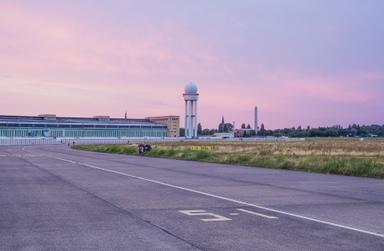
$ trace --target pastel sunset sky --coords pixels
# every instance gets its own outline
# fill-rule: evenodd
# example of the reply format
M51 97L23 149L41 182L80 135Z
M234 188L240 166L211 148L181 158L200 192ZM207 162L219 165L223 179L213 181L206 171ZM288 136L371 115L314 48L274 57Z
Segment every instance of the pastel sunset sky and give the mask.
M104 0L67 0L63 1L41 0L0 0L0 114L13 115L35 115L43 113L52 113L61 116L80 116L109 115L115 117L123 117L126 110L129 116L138 118L157 115L179 115L183 118L184 108L182 93L185 85L191 80L199 86L200 99L198 104L199 120L204 127L216 127L223 114L228 122L236 121L238 126L243 122L252 124L254 105L260 106L260 120L269 128L304 126L348 125L352 123L369 124L384 124L384 1L380 0L209 0L179 1L169 0Z

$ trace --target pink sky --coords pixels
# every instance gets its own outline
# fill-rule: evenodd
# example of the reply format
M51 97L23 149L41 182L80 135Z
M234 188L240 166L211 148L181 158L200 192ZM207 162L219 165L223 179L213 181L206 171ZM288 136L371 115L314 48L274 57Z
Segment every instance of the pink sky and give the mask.
M245 6L225 1L219 6L202 2L197 4L169 1L169 6L153 1L142 3L116 0L101 4L90 1L71 1L53 4L49 1L37 1L32 4L27 1L0 1L0 114L32 115L52 113L62 116L80 116L109 115L121 118L127 110L129 117L141 117L173 114L183 116L184 111L182 93L185 84L192 80L199 86L200 98L198 105L199 121L206 127L216 127L223 114L228 122L252 123L254 105L260 106L260 120L269 128L299 126L312 126L384 123L383 101L384 95L383 44L383 35L360 26L367 22L383 28L384 18L378 13L376 21L373 4L369 20L349 24L348 20L362 14L357 0L356 8L346 12L343 20L338 19L337 6L333 16L323 17L322 12L328 9L317 1L303 6L319 17L315 18L303 14L297 6L288 6L280 13L281 9L262 0L259 5ZM251 7L257 9L262 7L267 10L256 17L248 11ZM305 22L314 22L310 30ZM289 21L279 19L281 15Z

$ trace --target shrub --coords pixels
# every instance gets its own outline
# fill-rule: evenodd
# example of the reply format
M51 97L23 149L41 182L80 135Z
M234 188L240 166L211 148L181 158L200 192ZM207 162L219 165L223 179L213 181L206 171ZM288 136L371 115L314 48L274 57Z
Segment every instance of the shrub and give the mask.
M137 153L137 151L136 147L128 146L124 148L123 152L126 154L133 154Z
M196 159L206 159L210 157L210 152L202 150L203 151L197 151L196 155Z

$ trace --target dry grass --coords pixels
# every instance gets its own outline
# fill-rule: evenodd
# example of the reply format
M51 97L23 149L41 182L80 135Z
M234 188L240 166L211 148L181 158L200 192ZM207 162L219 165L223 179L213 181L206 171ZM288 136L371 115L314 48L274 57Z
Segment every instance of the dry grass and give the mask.
M156 146L165 149L174 148L172 149L181 150L188 149L194 145L208 145L216 146L217 150L214 152L243 152L255 154L265 153L270 154L278 154L289 155L294 154L303 156L308 155L340 155L361 156L361 155L368 156L375 156L380 155L384 156L384 140L366 140L362 141L355 139L336 139L326 140L318 139L316 140L308 140L301 142L217 142L209 143L203 142L199 143L191 142L163 143L156 143Z
M173 143L167 142L153 144L154 149L147 156L172 158L177 159L195 160L208 162L236 164L265 167L328 173L357 176L362 176L384 178L384 140L367 140L361 141L357 139L313 139L302 142L203 142L198 143L194 142L183 142ZM130 154L136 154L135 145L108 146L104 145L97 146L78 146L79 149L107 152ZM215 150L211 151L191 151L189 147L197 145L202 146L206 145L215 146Z

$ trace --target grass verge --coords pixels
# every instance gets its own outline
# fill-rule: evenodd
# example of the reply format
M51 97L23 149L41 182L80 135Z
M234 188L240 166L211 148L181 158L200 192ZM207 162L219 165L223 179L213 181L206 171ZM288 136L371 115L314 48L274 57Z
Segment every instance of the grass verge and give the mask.
M361 142L350 140L339 141L337 140L327 140L311 141L290 143L276 142L271 143L267 142L246 144L248 143L226 143L224 144L216 143L216 148L212 151L201 150L197 151L191 151L189 143L164 143L154 144L152 151L144 154L144 156L176 159L228 164L232 164L282 169L353 176L380 178L384 178L384 141L376 140L378 141ZM137 149L137 145L77 145L72 148L83 150L108 153L139 155Z

